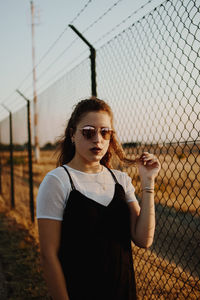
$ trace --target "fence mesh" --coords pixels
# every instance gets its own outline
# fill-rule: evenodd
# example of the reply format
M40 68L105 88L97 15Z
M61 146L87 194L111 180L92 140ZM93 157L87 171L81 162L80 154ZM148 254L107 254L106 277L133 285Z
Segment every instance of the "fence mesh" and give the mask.
M106 100L111 106L114 113L116 130L128 157L134 157L144 151L148 151L156 154L161 162L161 170L157 178L155 187L156 219L156 229L154 243L149 250L140 249L134 246L133 251L137 285L139 299L200 299L200 189L200 139L199 135L200 129L200 78L199 73L200 59L199 55L200 43L200 31L199 27L200 13L200 1L178 0L164 2L131 26L115 37L97 51L96 65L98 97ZM90 77L89 60L86 60L51 86L39 96L39 138L40 144L56 141L52 137L61 134L73 104L82 98L90 96ZM137 196L140 202L140 185L137 171L134 167L122 168L132 177ZM35 178L42 172L39 166L34 165L38 172Z
M144 151L154 152L159 158L162 167L156 182L156 231L154 244L149 252L134 247L137 285L141 299L196 299L200 296L199 292L200 260L199 254L200 226L199 220L200 206L200 191L199 187L200 177L199 169L200 165L200 141L199 137L200 125L200 106L199 97L200 91L199 62L200 36L199 23L200 17L198 1L167 1L102 47L98 52L97 66L99 97L107 100L115 112L117 131L129 158ZM134 168L125 169L132 178L139 199L140 197L140 189L138 175Z
M58 137L61 133L61 127L63 132L66 125L66 120L69 118L70 110L75 103L77 98L79 101L83 97L87 97L90 93L90 63L89 59L87 59L77 66L71 71L57 81L51 86L41 94L38 97L38 112L39 110L38 119L39 143L43 145L48 142L55 143L55 137Z
M199 3L192 1L167 1L116 37L98 51L97 67L99 94L100 98L105 98L111 105L115 113L117 131L129 157L133 157L145 150L156 153L159 158L162 167L156 182L156 231L154 244L150 252L134 248L134 253L136 257L136 276L141 299L184 299L188 298L195 299L199 297L200 259L199 255L200 225L199 221L200 205L199 175L200 160L199 153L200 107L199 96L200 92L199 61L200 38L199 21L200 17L199 8ZM140 190L138 175L134 168L128 167L127 171L132 178L139 198Z

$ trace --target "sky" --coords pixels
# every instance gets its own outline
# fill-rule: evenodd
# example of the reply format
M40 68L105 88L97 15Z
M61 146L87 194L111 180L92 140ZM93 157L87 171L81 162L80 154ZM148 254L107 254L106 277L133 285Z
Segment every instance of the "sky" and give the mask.
M35 10L34 25L35 33L34 38L36 73L38 93L56 80L56 76L59 76L74 64L88 56L87 46L83 43L79 43L79 47L71 47L77 37L68 25L73 24L97 49L115 35L164 1L154 0L150 1L146 0L76 0L72 1L66 0L35 0L33 3ZM32 76L32 70L33 66L32 57L31 12L31 5L29 0L0 0L0 36L1 40L0 61L0 79L1 83L0 94L0 121L9 114L2 105L4 105L13 112L17 110L24 101L19 99L16 89L18 89L27 97L31 99L33 97Z
M199 0L194 2L189 0L180 1L146 0L56 0L32 0L35 10L34 19L34 26L35 32L34 39L36 74L36 84L38 99L40 105L38 115L39 141L41 145L48 141L54 142L54 138L60 135L73 103L70 102L70 92L74 100L77 89L83 98L88 92L84 95L84 89L88 89L89 74L83 73L76 87L73 80L74 67L87 60L88 67L89 48L74 32L68 25L72 23L81 34L96 48L98 60L97 67L101 67L101 72L98 72L98 96L103 99L115 98L112 108L116 114L120 111L120 117L116 123L120 138L124 142L136 140L140 137L146 142L154 140L190 140L199 138L199 113L200 109L199 98L199 38ZM1 41L0 54L0 140L7 143L9 139L9 112L13 112L14 143L23 143L27 140L25 107L26 101L15 91L18 90L31 100L33 99L33 79L31 19L31 0L0 0L0 37ZM128 42L128 47L122 35L127 34L129 28L140 26L151 17L155 18L154 23L158 28L147 22L145 28L139 37L137 29L131 32L136 34L136 40L132 37ZM124 132L122 124L126 120L137 121L134 130ZM129 55L115 56L115 45ZM126 99L132 99L131 109L125 110ZM148 117L150 107L154 108L153 119ZM146 61L147 57L152 62L150 68ZM112 86L108 86L110 81L105 78L112 78ZM165 29L160 36L160 26ZM148 111L144 120L144 108ZM128 52L131 44L133 52ZM115 43L121 39L121 45ZM126 67L122 73L121 66ZM162 22L158 23L161 15ZM158 39L162 35L162 42ZM113 58L116 63L112 65ZM154 7L159 7L155 12ZM132 82L135 82L136 90ZM123 110L120 109L123 102Z

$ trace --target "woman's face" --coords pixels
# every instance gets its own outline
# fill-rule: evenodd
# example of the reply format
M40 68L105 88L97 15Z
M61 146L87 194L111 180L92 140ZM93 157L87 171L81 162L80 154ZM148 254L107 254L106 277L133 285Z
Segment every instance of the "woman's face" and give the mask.
M75 154L74 158L80 162L86 164L95 163L99 163L100 161L106 153L108 149L110 141L109 137L109 130L112 130L111 123L111 119L108 113L103 111L97 112L90 112L86 114L82 117L80 121L77 125L76 130L72 137L72 140L75 144Z

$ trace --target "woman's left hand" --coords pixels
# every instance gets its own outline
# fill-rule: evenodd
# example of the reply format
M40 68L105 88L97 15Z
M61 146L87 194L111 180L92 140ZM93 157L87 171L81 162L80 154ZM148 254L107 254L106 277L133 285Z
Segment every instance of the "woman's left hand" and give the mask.
M155 155L152 154L147 152L143 152L139 159L137 160L137 164L139 172L140 178L143 179L153 179L157 176L160 169L160 163L158 159Z

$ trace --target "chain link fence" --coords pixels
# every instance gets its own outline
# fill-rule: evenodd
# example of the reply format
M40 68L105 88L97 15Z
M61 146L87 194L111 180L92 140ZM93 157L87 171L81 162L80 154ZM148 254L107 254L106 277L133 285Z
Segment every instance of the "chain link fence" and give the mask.
M144 151L155 153L161 162L161 170L157 178L155 187L156 219L156 229L154 242L151 248L146 250L133 247L134 262L139 299L200 299L200 149L200 78L199 73L200 59L199 55L200 43L200 1L178 0L166 1L108 42L97 51L96 64L98 97L107 101L111 106L114 113L116 130L128 157L134 157ZM79 100L90 96L90 63L87 59L52 85L38 97L39 124L39 141L41 146L48 142L55 143L55 137L62 134L73 105ZM39 184L47 170L45 166L45 157L42 156L41 163L34 165L34 180ZM140 185L137 170L133 167L122 168L132 177L137 196L140 202ZM1 130L7 126L8 120L1 122ZM21 124L21 117L17 117L16 126ZM16 141L20 133L16 131Z
M99 97L108 100L115 113L117 131L128 156L132 157L145 151L150 151L158 156L162 167L156 182L156 193L155 197L156 209L156 230L154 243L149 252L134 247L136 277L139 295L140 299L198 299L200 295L200 224L199 220L200 208L200 134L200 79L199 72L200 60L199 56L200 42L199 19L200 21L199 1L166 1L161 5L102 47L97 53L97 66ZM135 168L124 168L132 178L139 200L140 198L140 187L138 175Z

